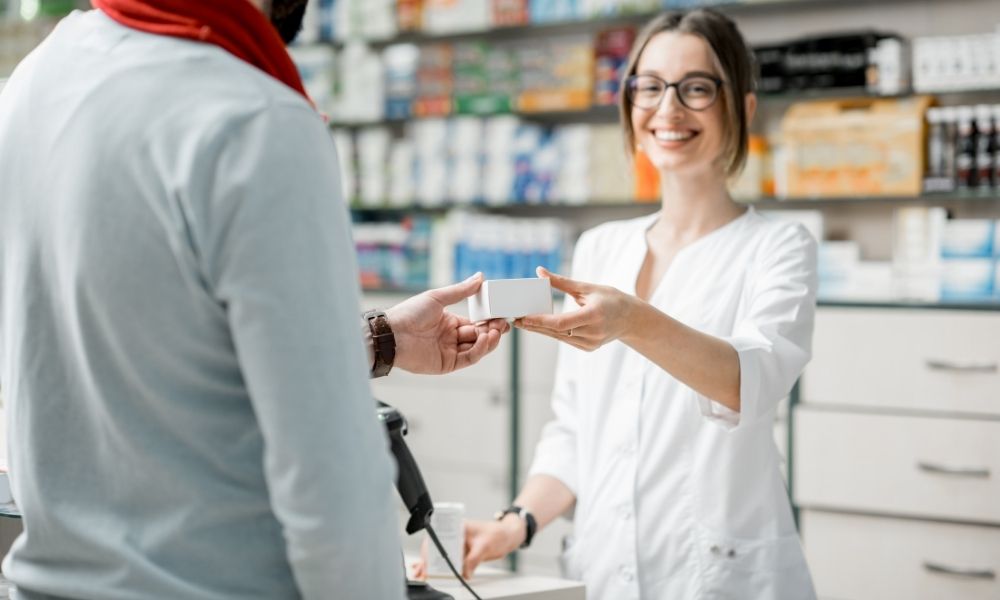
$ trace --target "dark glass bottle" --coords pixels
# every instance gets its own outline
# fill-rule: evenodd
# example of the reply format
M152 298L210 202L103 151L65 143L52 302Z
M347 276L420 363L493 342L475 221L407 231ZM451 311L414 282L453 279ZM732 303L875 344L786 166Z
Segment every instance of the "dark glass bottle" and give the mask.
M956 181L958 189L970 189L976 187L976 154L977 148L974 110L972 106L963 106L958 108L958 135L956 147Z
M995 138L995 124L992 118L990 105L977 105L976 110L976 128L977 132L976 153L976 179L978 190L990 192L995 184L993 176L994 156L996 151Z

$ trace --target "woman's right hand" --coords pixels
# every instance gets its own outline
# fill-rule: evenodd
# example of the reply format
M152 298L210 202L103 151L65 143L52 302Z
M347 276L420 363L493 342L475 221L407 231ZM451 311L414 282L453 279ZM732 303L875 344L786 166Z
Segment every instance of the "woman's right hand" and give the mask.
M467 521L465 525L465 555L463 567L463 577L469 579L480 563L500 559L518 548L524 541L526 534L525 525L522 519L516 514L508 514L500 521Z
M465 521L465 535L464 558L462 568L463 577L469 580L480 563L500 559L518 548L524 540L526 533L523 522L517 515L509 514L502 521ZM414 578L422 580L427 577L427 561L428 543L426 539L421 550L420 560L412 566Z

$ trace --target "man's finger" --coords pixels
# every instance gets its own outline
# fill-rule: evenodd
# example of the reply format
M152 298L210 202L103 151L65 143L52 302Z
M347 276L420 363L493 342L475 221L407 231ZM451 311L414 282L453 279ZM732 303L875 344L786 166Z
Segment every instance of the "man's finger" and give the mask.
M482 272L478 272L462 282L430 290L427 293L444 306L455 304L475 294L479 289L483 280Z
M500 331L501 334L506 333L510 330L510 324L506 319L498 318L486 322L487 327L491 330L495 330Z
M484 334L478 336L471 348L463 352L459 352L456 359L456 370L470 366L474 364L488 353L489 335Z
M488 331L484 328L473 325L462 325L457 330L457 339L459 343L473 343L477 340L479 335L484 334Z
M488 343L487 354L493 352L498 346L502 337L502 333L496 330L492 330L486 333Z
M572 279L564 276L553 273L543 267L540 266L535 269L538 277L548 278L552 287L569 294L574 295L587 292L591 288L590 284Z

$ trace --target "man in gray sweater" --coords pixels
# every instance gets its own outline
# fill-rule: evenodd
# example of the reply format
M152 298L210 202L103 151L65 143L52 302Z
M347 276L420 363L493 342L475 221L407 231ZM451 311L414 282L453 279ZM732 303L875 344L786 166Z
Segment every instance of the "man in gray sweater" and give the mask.
M391 458L375 415L367 376L393 366L423 373L442 373L474 363L496 346L505 325L476 326L444 310L479 289L480 278L425 293L360 323L358 275L333 145L324 123L305 97L276 31L296 30L298 26L271 28L261 8L243 0L106 0L98 10L70 15L17 69L0 96L0 376L8 406L11 478L25 528L2 566L22 598L244 600L298 598L400 599L403 595ZM277 21L295 16L304 3L276 1L270 12ZM366 360L364 340L371 330L377 337Z

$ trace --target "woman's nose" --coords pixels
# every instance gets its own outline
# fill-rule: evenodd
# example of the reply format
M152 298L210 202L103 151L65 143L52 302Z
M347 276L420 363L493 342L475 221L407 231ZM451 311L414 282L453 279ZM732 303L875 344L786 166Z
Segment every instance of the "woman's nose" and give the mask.
M659 103L656 110L656 114L661 114L665 116L676 114L683 110L683 106L679 100L678 91L676 87L670 87L665 90L664 94Z

